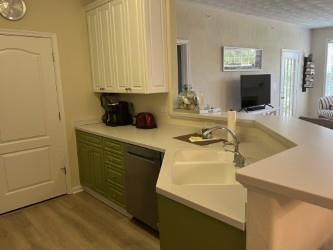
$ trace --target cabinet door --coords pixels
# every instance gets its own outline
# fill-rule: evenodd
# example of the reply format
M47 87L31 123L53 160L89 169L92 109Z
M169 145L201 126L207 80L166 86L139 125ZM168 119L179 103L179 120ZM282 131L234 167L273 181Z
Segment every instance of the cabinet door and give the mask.
M91 188L93 187L93 181L94 183L93 175L90 162L89 149L90 149L88 145L84 143L78 142L77 147L78 152L79 170L81 185L84 186Z
M103 5L96 10L98 11L99 25L100 38L99 40L102 53L100 55L102 63L101 74L101 79L103 87L103 92L111 92L114 90L116 81L116 74L117 70L116 67L116 63L114 55L114 47L111 40L111 32L110 34L111 26L111 14L110 3L108 3Z
M111 29L111 14L110 3L107 3L87 13L88 27L90 47L92 73L93 79L94 91L99 92L111 92L114 90L116 79L116 71L114 55L114 48L112 44L110 31Z
M167 74L167 57L166 40L167 42L165 17L166 9L166 1L162 0L145 0L146 6L145 11L147 20L146 23L146 33L147 59L149 71L147 89L146 93L161 93L168 92Z
M116 68L116 81L115 92L123 93L127 92L129 87L128 72L128 63L129 65L127 46L128 41L127 34L125 30L125 9L124 0L115 0L110 3L111 15L111 33L114 52L114 56Z
M103 151L101 148L97 148L92 146L89 146L89 150L88 152L90 173L92 174L93 178L93 182L92 189L97 192L101 194L104 194L105 190L105 181L103 155Z
M91 61L92 76L93 84L93 89L98 92L103 90L104 88L104 84L102 84L103 67L102 54L102 50L100 38L100 29L99 20L98 9L95 9L88 12L87 13L88 32L89 36L90 53Z
M129 65L128 69L130 86L129 93L141 93L145 92L147 66L146 59L145 35L144 24L145 20L144 11L144 0L124 0L125 7L126 11L125 19L126 29L128 41Z

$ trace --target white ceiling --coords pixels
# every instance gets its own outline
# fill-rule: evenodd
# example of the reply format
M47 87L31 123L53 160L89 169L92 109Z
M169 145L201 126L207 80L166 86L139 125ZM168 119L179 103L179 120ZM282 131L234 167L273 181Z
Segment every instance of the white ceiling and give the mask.
M333 0L191 0L187 2L193 2L210 5L239 13L268 18L300 25L309 28L316 28L333 26Z

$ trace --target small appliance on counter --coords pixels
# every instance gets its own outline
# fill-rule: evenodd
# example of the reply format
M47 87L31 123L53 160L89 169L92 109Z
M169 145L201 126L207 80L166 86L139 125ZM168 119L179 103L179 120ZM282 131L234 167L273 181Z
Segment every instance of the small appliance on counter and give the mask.
M157 125L154 117L152 113L144 112L137 114L136 119L136 124L135 122L136 128L143 129L152 129L157 128Z
M102 94L100 98L101 98L101 104L105 111L105 113L102 118L102 121L108 126L114 126L112 127L118 126L131 125L132 123L132 117L130 111L130 104L127 102L121 101L117 101L117 100L116 96L114 96L107 94Z

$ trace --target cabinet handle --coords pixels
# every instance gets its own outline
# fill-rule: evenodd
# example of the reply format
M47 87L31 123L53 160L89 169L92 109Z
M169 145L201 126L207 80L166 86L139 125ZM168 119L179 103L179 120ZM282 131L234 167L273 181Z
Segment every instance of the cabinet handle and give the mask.
M105 88L100 88L100 90L105 90Z

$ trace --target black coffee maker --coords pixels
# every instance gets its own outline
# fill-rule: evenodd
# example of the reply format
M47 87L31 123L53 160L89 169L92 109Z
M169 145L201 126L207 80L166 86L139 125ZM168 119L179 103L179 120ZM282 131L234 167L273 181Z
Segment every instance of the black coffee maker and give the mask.
M107 126L121 126L128 125L132 124L132 117L130 113L130 104L127 102L121 101L117 101L117 99L115 96L108 94L102 94L100 98L101 98L101 104L105 111L105 114L103 115L102 120Z

